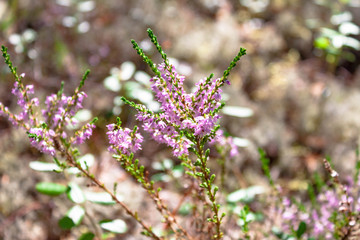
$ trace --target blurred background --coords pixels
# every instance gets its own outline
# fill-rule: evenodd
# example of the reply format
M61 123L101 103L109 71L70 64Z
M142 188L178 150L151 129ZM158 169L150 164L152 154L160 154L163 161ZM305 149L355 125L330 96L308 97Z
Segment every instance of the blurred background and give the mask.
M273 177L289 191L305 190L304 180L316 173L323 173L322 158L330 155L338 171L346 175L354 169L359 138L360 126L360 0L201 0L195 1L177 0L106 0L37 0L0 0L0 42L8 48L13 62L18 68L19 73L26 73L25 84L34 84L37 97L41 99L59 89L61 81L65 81L65 93L70 96L87 68L92 71L83 89L89 96L85 101L85 110L76 115L80 121L87 122L97 115L100 119L91 141L80 148L82 154L89 153L96 158L93 170L105 183L119 182L126 201L135 208L145 208L141 190L136 190L135 183L124 173L106 150L106 124L113 122L119 114L125 126L131 127L137 124L133 110L123 104L118 96L123 96L157 110L159 106L151 94L148 81L152 76L151 71L133 49L130 40L135 39L156 64L162 60L147 37L146 29L151 27L179 73L186 76L186 84L189 91L199 79L206 77L213 73L219 78L241 46L247 49L247 54L232 72L229 78L231 85L225 87L223 97L229 107L225 110L221 123L225 131L236 139L240 155L227 164L229 176L225 189L230 192L239 188L267 182L262 173L257 148L262 147L269 157ZM24 132L13 128L6 119L0 117L0 239L76 239L76 234L57 228L57 220L67 209L66 202L39 195L34 188L35 183L46 180L68 181L68 176L36 172L27 166L33 160L52 161L31 147ZM151 174L158 173L154 163L168 157L174 165L178 164L166 147L148 140L138 158L148 167ZM0 66L0 101L16 113L16 100L10 92L14 79L3 62ZM141 239L137 234L139 230L136 224L128 220L129 230L116 239ZM108 211L112 214L123 214L120 209L113 213L110 208L93 209L95 215ZM164 198L175 199L181 197L169 189Z

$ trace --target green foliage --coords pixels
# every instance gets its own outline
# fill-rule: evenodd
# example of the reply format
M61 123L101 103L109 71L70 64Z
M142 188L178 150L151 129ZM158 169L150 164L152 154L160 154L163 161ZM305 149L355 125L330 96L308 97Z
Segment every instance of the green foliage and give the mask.
M262 168L266 177L267 177L269 182L272 187L275 187L274 182L271 176L270 171L269 165L270 161L266 156L266 154L264 150L260 148L259 147L258 151L260 155L260 160L262 164Z
M37 183L35 187L37 191L43 194L51 196L57 196L61 194L66 192L68 188L66 185L59 184L50 182L39 182L41 183Z
M359 180L360 164L360 155L359 146L357 146L356 151L356 162L354 178L354 183L355 185L358 184Z
M85 196L83 192L79 186L75 183L72 182L68 184L67 197L73 202L79 204L84 203L86 200Z
M300 239L302 235L306 232L307 226L305 222L301 221L299 225L297 230L296 231L296 236L299 240Z
M85 209L77 205L75 205L68 211L64 217L60 219L58 223L61 228L67 230L79 225L85 215Z
M229 75L231 70L235 67L237 63L240 59L242 56L246 55L246 49L242 48L241 47L238 53L231 62L229 67L225 70L221 79L221 83L224 84L225 81Z
M90 232L87 232L83 234L77 239L80 240L93 240L95 238L95 234L94 234Z
M1 47L2 55L5 61L5 62L9 68L11 72L15 78L15 79L18 83L20 80L20 78L17 72L17 70L15 66L14 68L12 61L10 60L10 56L7 51L9 49L7 48L3 45Z
M127 225L123 220L119 219L114 219L116 220L103 220L99 222L99 224L101 227L102 228L113 233L120 234L124 233L128 230Z
M355 55L349 50L360 50L360 41L353 35L358 35L360 32L360 27L352 21L352 14L348 11L346 5L350 2L345 0L340 2L334 1L324 1L327 3L321 4L330 9L329 10L333 13L330 20L331 23L329 27L329 20L321 24L323 27L319 29L317 36L314 40L314 47L322 51L324 58L328 63L332 72L336 68L341 60L345 60L347 61L354 62L356 59Z
M249 224L251 221L249 218L250 209L248 205L245 205L241 211L240 212L239 216L242 223L242 230L246 235L249 231Z

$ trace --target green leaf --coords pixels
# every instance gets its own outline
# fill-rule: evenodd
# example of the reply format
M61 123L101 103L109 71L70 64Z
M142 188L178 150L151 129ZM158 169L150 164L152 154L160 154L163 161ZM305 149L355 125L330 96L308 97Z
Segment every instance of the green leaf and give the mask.
M67 197L72 201L75 203L84 203L86 199L85 200L85 196L80 187L75 183L69 183L68 186L69 187L67 193Z
M299 239L306 231L307 227L306 223L302 221L302 223L301 221L296 232L296 235Z
M236 106L224 106L226 107L222 108L222 112L227 115L241 118L245 118L249 117L253 115L253 110L249 108L247 108Z
M92 240L96 237L95 236L93 233L89 232L83 234L77 239L80 240Z
M76 205L70 209L64 217L60 219L58 223L61 228L67 230L79 225L81 222L85 214L85 209L77 205Z
M102 228L111 232L121 234L126 232L128 228L127 229L127 225L123 220L119 219L114 219L116 220L104 220L99 222L99 223L101 227Z
M74 118L80 122L85 122L89 121L92 117L92 112L90 110L86 109L81 109L75 114ZM88 154L86 155L90 155L92 154ZM85 154L84 156L86 156Z
M317 48L322 49L326 49L330 46L330 42L328 38L324 37L319 37L315 39L314 42L314 46Z
M120 81L118 77L114 75L110 75L112 76L109 76L105 78L103 83L106 89L107 88L109 90L116 92L120 91L121 89L121 85Z
M260 186L252 186L246 189L242 189L235 191L231 193L227 196L227 201L231 203L242 202L248 203L253 201L256 195L264 193L265 191L264 187Z
M250 141L244 138L234 137L233 138L233 142L236 146L241 147L248 147L250 145Z
M100 204L103 205L112 205L116 203L112 198L111 195L105 192L85 192L85 198L90 201L94 203ZM120 201L122 200L122 196L118 195L116 195L117 197Z
M179 210L179 214L183 216L186 216L190 214L193 207L193 205L189 203L186 203L182 204Z
M158 181L165 182L169 182L171 181L171 177L169 175L162 173L156 173L158 174L154 174L151 178L151 180L155 181L156 182L160 182Z
M36 171L61 171L61 169L58 165L54 163L50 163L38 161L33 161L29 163L30 168Z
M63 193L67 190L67 186L60 184L49 182L41 182L35 185L37 186L35 187L37 191L43 194L51 196L57 196Z
M184 172L184 167L180 165L177 165L172 169L172 173L174 177L178 178L182 176L183 176Z
M77 226L74 223L69 217L65 216L64 217L60 219L58 223L61 228L61 229L68 230L74 227L75 226Z

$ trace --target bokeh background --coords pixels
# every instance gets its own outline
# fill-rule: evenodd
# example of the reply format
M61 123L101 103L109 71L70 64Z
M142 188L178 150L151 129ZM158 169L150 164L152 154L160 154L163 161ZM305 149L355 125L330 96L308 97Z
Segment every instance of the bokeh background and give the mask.
M213 73L219 77L242 46L247 49L247 54L232 72L229 79L232 84L224 88L224 98L229 106L236 107L224 113L221 123L226 132L237 139L240 155L228 164L228 179L225 188L229 192L256 184L267 184L261 169L257 148L262 147L270 158L272 176L288 191L306 191L306 180L316 173L323 175L322 158L330 156L339 172L345 176L354 169L360 129L360 0L200 0L196 1L176 0L89 0L84 1L76 0L1 0L0 5L0 43L8 47L13 61L20 73L26 73L25 84L34 84L37 97L44 99L46 95L57 92L61 82L65 81L65 93L72 94L86 69L90 69L91 73L84 88L89 97L85 100L85 107L91 111L82 111L78 118L85 122L96 116L100 119L91 141L80 148L82 154L90 153L96 158L93 170L100 179L110 184L117 180L126 201L134 208L143 209L145 215L152 216L157 213L149 210L142 190L124 173L106 150L105 125L115 121L116 116L120 115L125 126L133 126L136 122L133 110L121 103L119 96L124 96L155 109L159 108L150 93L148 81L152 75L150 70L132 48L130 39L135 39L157 64L162 60L147 37L146 28L151 28L181 74L185 75L189 92L196 81ZM81 228L74 233L62 230L57 226L57 221L70 206L65 199L42 196L33 188L36 183L43 180L69 181L69 176L37 172L28 167L33 160L52 161L31 147L24 132L13 128L6 119L0 117L0 239L75 239ZM178 164L167 148L148 141L139 157L153 175L157 172L152 164L168 157L174 164ZM109 218L116 216L125 219L129 227L127 232L114 238L119 239L140 239L138 226L124 215L121 209L89 206L94 216L103 215ZM16 101L10 91L13 85L13 78L4 63L0 65L0 101L16 113ZM163 196L171 201L182 196L170 189ZM91 223L85 219L84 228Z

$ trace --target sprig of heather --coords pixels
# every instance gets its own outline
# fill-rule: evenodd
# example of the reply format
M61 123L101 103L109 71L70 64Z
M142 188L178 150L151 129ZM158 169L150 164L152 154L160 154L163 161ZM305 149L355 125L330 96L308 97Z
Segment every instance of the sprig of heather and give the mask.
M142 141L143 143L143 138L141 134L138 132L138 128L136 127L132 130L128 128L122 128L121 126L121 122L120 118L117 118L117 123L107 125L108 130L107 134L109 141L110 146L108 149L108 151L114 154L130 156L133 153L137 152L137 151L142 149L141 146Z
M157 209L162 215L174 233L179 237L186 236L189 240L193 239L185 229L180 225L175 217L161 199L159 195L161 188L155 189L153 181L149 181L145 174L145 167L139 164L139 160L134 158L134 153L141 149L141 145L143 138L139 132L136 125L132 130L128 128L122 128L120 118L117 118L117 123L107 125L108 130L107 134L109 139L110 146L109 151L113 153L113 157L120 163L123 169L136 179L147 192L155 204Z
M151 87L155 94L156 99L161 105L161 111L156 114L145 107L122 98L124 102L134 107L138 112L136 117L142 124L143 129L151 134L152 138L161 143L165 143L173 149L173 154L181 160L183 165L189 169L188 174L194 177L198 185L196 189L202 188L199 198L202 202L204 207L200 221L208 215L209 205L211 210L208 229L212 239L222 239L223 235L221 224L225 214L220 212L220 206L217 202L216 195L219 188L214 184L215 176L208 167L210 150L205 146L211 141L226 141L222 138L222 133L218 131L219 109L225 105L221 101L221 87L232 69L240 58L246 52L241 49L221 78L213 79L213 73L209 78L199 81L195 93L185 93L184 84L185 77L177 73L175 68L170 63L152 31L148 29L149 36L164 60L163 64L155 65L150 58L145 55L143 51L133 39L132 43L136 51L151 68L156 75L151 80ZM31 106L39 105L37 99L29 99L28 95L33 93L33 87L24 87L21 80L11 62L8 55L3 53L5 60L16 79L14 94L18 97L19 105L25 109L24 116L18 117L10 113L8 109L0 103L0 114L8 116L10 120L26 129L32 145L41 151L54 157L56 163L62 166L72 166L78 168L84 176L88 178L106 192L134 218L144 228L146 235L156 239L162 239L153 232L151 227L145 224L139 217L137 213L132 211L96 178L76 161L76 149L72 145L81 144L92 135L95 119L70 136L64 128L68 124L74 123L74 116L78 110L82 108L82 103L86 95L81 89L90 71L85 73L79 85L72 96L66 96L63 92L64 84L62 83L58 93L48 96L45 102L46 108L41 111L45 121L40 123ZM154 201L158 209L178 238L186 237L188 239L193 239L177 221L173 214L162 201L159 195L159 190L154 190L154 183L148 180L146 176L144 166L140 165L138 159L134 159L134 153L141 149L143 139L136 126L132 129L122 128L120 118L117 123L107 125L108 130L107 134L110 146L108 150L114 154L114 158L118 160L126 171L141 183ZM57 152L66 160L61 164L56 157ZM190 151L194 153L197 159L194 163L191 159ZM231 141L225 140L234 148ZM235 155L236 151L232 150L230 154ZM203 222L202 230L206 228ZM28 120L26 116L31 116Z
M71 139L69 143L73 143L77 145L83 144L84 143L86 139L88 139L92 136L93 130L96 126L95 127L95 122L99 119L96 117L89 123L88 123L74 133L74 135Z
M34 108L39 106L39 100L36 98L30 98L30 94L34 94L34 89L33 85L24 85L23 82L24 74L18 75L16 67L14 67L6 48L2 45L2 50L4 59L15 79L15 83L12 92L18 99L17 103L23 111L18 115L11 113L7 107L0 103L0 115L6 116L13 125L22 127L28 134L31 144L40 151L55 157L56 153L56 148L57 138L61 137L67 147L71 144L67 141L67 135L63 128L64 125L73 122L73 118L77 111L83 107L82 102L86 94L80 91L80 89L83 85L85 80L89 73L89 71L86 72L79 86L76 90L74 96L68 97L63 94L64 83L62 82L61 87L57 94L53 94L47 97L45 102L46 108L41 110L45 122L39 119ZM75 143L80 144L82 143L92 135L92 130L95 126L93 120L92 122L84 126L76 132L73 138Z
M86 79L87 79L89 74L90 74L90 70L86 70L81 80L79 85L76 89L72 97L67 97L67 104L63 105L66 106L62 112L60 120L60 122L57 126L56 131L58 131L63 134L63 130L64 124L65 124L75 115L78 110L83 108L82 102L87 96L88 95L84 92L80 91L84 84ZM65 95L61 94L63 98L63 96Z
M82 174L93 182L97 186L109 194L116 203L120 205L123 209L143 227L145 235L157 240L162 240L163 238L158 236L152 229L152 227L148 225L138 216L137 212L132 211L111 191L90 172L89 169L84 169L76 159L77 151L72 145L82 143L92 135L92 131L95 126L94 124L97 118L84 126L80 130L76 131L72 137L68 137L63 128L67 124L71 123L76 112L83 107L82 102L86 94L80 91L90 71L86 71L79 86L72 97L68 97L63 94L63 82L58 93L48 96L45 102L46 108L41 110L46 122L40 121L31 107L36 105L34 99L29 99L28 94L33 93L33 89L32 85L24 87L22 80L23 76L18 76L16 69L13 65L7 52L7 48L2 47L3 55L7 64L15 77L15 88L14 93L20 100L20 107L28 106L27 110L33 121L26 122L24 118L20 118L16 115L12 114L0 101L0 116L6 116L16 126L20 126L27 131L31 144L40 151L53 157L54 161L63 169L69 167L76 167ZM56 157L56 153L65 158L65 162L60 162Z
M19 123L28 129L27 121L30 121L30 125L31 124L37 125L36 116L34 115L33 106L38 106L39 102L37 98L30 99L28 95L34 93L33 89L34 89L33 85L23 86L22 80L25 76L25 74L18 75L16 67L14 67L10 59L10 55L7 52L8 49L3 45L1 48L3 58L4 58L5 62L9 68L15 79L14 87L12 92L18 99L18 105L22 107L22 112L18 115L13 115L15 120L12 124Z
M211 204L211 209L214 215L208 220L214 224L216 229L212 239L221 239L223 234L220 228L221 222L225 215L219 212L220 206L216 200L216 194L218 187L214 185L215 177L207 166L210 150L205 148L205 144L215 137L218 127L216 124L220 118L219 109L224 106L221 102L221 87L225 82L229 83L227 79L231 69L235 66L240 57L246 54L245 50L241 48L239 52L221 78L213 79L213 74L196 84L196 89L194 93L186 93L183 86L185 77L178 74L173 66L169 62L167 57L153 32L149 28L148 33L151 40L164 60L163 64L155 65L134 40L132 40L133 47L137 52L150 67L155 74L151 81L151 87L155 95L156 99L160 104L161 113L155 114L148 110L144 107L131 102L123 98L124 102L133 106L138 112L137 119L143 123L144 130L150 133L153 139L160 143L165 143L173 149L173 155L187 161L190 149L199 159L194 163L186 161L182 163L190 169L189 174L198 179L200 183L200 187L204 188ZM237 153L233 150L232 154Z
M159 113L157 114L149 110L143 105L132 102L122 97L122 100L127 104L135 108L139 112L136 116L139 121L143 122L143 129L151 134L152 138L158 142L165 144L169 146L173 149L173 153L175 157L188 156L189 154L188 148L191 146L191 141L185 138L184 139L185 132L180 130L180 126L175 123L171 121L166 113Z

